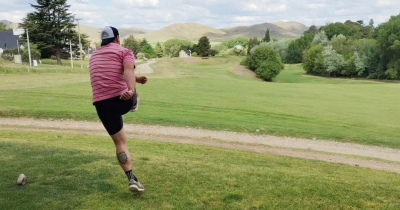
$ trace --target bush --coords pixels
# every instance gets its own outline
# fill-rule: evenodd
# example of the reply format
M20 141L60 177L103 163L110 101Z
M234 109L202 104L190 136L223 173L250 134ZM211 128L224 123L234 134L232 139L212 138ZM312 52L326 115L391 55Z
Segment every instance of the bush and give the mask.
M266 81L272 81L272 79L276 77L280 72L280 70L284 68L284 66L279 56L275 50L268 46L264 45L263 45L255 49L253 53L246 58L242 63L246 64L252 71L256 72L257 75L261 78Z
M41 57L41 54L39 50L38 49L37 45L33 44L30 45L31 56L31 60L37 60L39 61ZM29 63L29 58L28 47L26 43L24 46L24 51L22 53L22 61L25 62Z
M18 49L5 49L2 54L1 57L6 60L12 61L14 59L14 55L17 55L18 53Z
M138 53L137 55L137 59L143 59L147 56L143 53Z
M281 69L281 64L277 62L262 62L255 72L257 76L261 78L265 81L271 81L280 73Z

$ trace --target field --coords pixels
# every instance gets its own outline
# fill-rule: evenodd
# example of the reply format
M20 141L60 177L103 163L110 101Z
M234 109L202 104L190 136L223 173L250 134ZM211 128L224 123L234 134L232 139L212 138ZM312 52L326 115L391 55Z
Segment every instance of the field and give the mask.
M175 59L164 59L153 65L157 74L149 75L149 84L137 87L142 98L141 111L134 116L127 116L125 120L129 123L154 124L222 130L274 135L335 140L345 142L400 148L400 126L398 122L400 98L396 96L400 88L400 84L369 81L318 78L304 75L300 65L288 65L273 84L240 77L232 73L232 62L238 62L239 58L214 58L216 59L194 61ZM0 106L0 117L16 117L25 116L39 118L72 119L79 120L97 120L91 101L89 78L87 69L60 67L38 69L31 73L21 70L13 70L18 73L9 72L11 68L0 68L2 74Z
M15 129L0 129L0 175L0 196L0 209L226 209L398 209L400 197L400 183L398 174L345 165L229 149L146 140L130 135L129 147L133 156L135 173L146 188L146 193L140 196L128 192L126 179L114 156L113 144L107 136L59 132L27 131ZM397 119L400 114L398 93L400 84L372 81L333 79L326 79L304 75L300 65L288 65L273 84L235 74L234 68L241 58L228 58L207 59L162 59L152 66L156 72L149 76L149 84L138 87L141 99L139 112L125 116L125 122L135 124L162 125L232 131L249 133L310 138L400 148ZM0 117L29 117L47 119L69 119L87 121L98 121L91 100L90 83L87 69L54 66L50 63L31 70L0 61ZM28 176L28 185L21 187L14 183L21 172Z

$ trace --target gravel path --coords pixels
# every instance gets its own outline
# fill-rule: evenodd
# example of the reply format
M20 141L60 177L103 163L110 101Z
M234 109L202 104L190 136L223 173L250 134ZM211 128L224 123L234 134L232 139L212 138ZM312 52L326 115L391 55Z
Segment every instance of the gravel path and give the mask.
M203 145L222 148L272 154L300 158L352 165L356 167L363 167L378 170L400 173L400 149L395 149L329 141L303 139L256 135L241 133L221 131L213 131L200 129L162 126L138 125L126 124L125 128L130 138L141 139L152 141L158 141L197 145ZM9 130L40 131L62 133L84 134L106 136L107 134L102 126L101 122L86 122L66 120L42 120L26 118L0 118L0 130Z
M152 64L156 63L156 61L151 60L153 61L148 61L145 63L143 63L137 66L136 72L139 74L150 74L154 73L153 69L149 66Z

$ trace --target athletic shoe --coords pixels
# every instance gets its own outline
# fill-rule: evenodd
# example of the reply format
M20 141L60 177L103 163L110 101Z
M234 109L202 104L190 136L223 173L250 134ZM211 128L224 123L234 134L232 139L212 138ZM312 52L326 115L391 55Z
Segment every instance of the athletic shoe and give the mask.
M136 181L132 179L129 182L129 190L132 192L143 192L145 190L143 186L141 185L139 181Z
M136 112L138 109L139 104L139 100L140 100L138 95L135 93L134 97L133 95L134 99L133 100L137 99L136 100L136 104L134 104L130 111L131 112Z

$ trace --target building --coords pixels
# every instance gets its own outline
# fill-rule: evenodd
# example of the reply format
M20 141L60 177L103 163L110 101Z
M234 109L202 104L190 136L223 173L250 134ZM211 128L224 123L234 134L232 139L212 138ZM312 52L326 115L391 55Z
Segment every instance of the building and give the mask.
M179 57L182 58L186 58L191 57L191 51L189 50L181 50L179 53Z
M18 49L18 45L19 37L18 35L14 35L13 31L0 31L0 48L4 50L7 49Z

